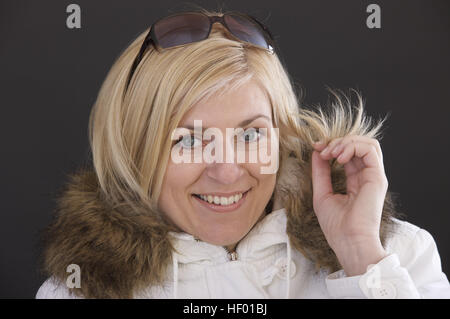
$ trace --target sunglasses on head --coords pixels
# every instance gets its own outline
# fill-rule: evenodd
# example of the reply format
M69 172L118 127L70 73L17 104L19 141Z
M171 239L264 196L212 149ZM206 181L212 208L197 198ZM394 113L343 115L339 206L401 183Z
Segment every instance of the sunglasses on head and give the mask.
M209 16L201 12L186 12L176 14L163 18L152 24L148 33L133 63L127 80L126 89L127 89L134 73L148 47L152 44L156 50L160 52L166 49L179 47L188 44L201 41L207 39L214 23L219 22L239 41L264 49L273 54L274 41L269 29L256 19L249 15L238 12L229 12L222 15Z

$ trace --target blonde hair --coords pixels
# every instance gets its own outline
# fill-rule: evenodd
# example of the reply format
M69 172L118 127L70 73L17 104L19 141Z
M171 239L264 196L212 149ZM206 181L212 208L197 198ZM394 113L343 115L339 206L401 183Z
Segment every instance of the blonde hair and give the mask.
M105 79L91 113L89 124L89 135L94 167L102 190L114 203L124 200L154 203L159 196L165 170L170 154L170 133L174 130L185 113L198 101L209 96L237 88L251 79L258 81L266 91L272 103L275 122L284 125L290 125L291 119L288 114L298 110L297 99L293 91L289 77L277 56L265 51L234 40L225 30L214 26L208 40L160 52L150 47L138 66L126 92L125 87L128 73L148 30L143 33L119 56ZM210 15L215 13L204 10ZM281 127L283 133L287 131Z
M159 52L152 45L144 55L131 80L127 92L125 88L130 68L148 31L143 32L115 61L102 86L90 117L89 134L94 169L102 192L113 206L125 201L131 208L156 207L171 150L171 133L189 109L202 99L234 89L252 79L258 82L265 91L271 103L274 123L280 134L280 173L286 160L293 157L301 170L296 187L300 189L301 197L287 189L276 189L274 193L283 196L288 218L287 231L295 247L319 266L325 266L332 270L339 268L336 257L327 244L313 211L310 163L313 142L320 140L325 141L351 134L378 137L382 121L374 124L364 115L362 97L356 92L358 103L354 106L345 95L331 91L335 98L327 112L319 108L315 111L299 107L299 99L292 80L278 56L235 40L223 28L214 26L207 40ZM332 168L333 189L338 192L345 192L345 175L341 166L334 162ZM383 211L381 235L384 242L386 230L394 211L388 193ZM203 10L208 16L220 13Z

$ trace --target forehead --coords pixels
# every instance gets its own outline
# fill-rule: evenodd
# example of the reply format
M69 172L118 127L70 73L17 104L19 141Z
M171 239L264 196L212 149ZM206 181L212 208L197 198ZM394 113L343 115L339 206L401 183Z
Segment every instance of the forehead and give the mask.
M202 100L195 104L184 116L179 124L192 124L194 120L202 120L205 127L229 125L238 123L255 115L260 114L264 115L271 119L272 117L272 109L270 101L264 89L252 80L232 90L213 95L207 99ZM235 126L226 126L230 128ZM227 91L227 88L222 89Z

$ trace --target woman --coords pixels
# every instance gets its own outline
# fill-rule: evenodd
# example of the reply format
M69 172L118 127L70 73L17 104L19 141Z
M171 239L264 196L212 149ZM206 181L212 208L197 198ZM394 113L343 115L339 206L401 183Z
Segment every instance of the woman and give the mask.
M90 140L93 158L93 169L86 168L73 175L59 201L59 213L47 232L43 267L50 278L39 289L36 298L429 298L450 296L449 282L441 269L440 258L433 238L427 231L394 217L380 146L376 139L381 123L374 125L363 114L361 97L356 108L338 95L330 113L308 111L300 108L289 77L274 48L275 44L267 28L255 19L240 13L225 14L205 11L183 13L165 18L152 25L149 33L140 35L115 62L102 87L90 118ZM72 265L79 266L79 284L72 284ZM270 153L264 162L261 155Z

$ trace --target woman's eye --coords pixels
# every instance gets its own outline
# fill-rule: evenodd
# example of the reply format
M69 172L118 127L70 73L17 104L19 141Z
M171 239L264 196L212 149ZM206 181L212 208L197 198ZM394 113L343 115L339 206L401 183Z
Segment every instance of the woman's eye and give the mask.
M178 143L184 148L187 149L193 148L201 145L202 143L202 141L198 138L192 135L185 135L180 139Z
M241 136L241 139L245 142L254 142L258 140L260 138L261 134L258 128L248 128L250 129L246 129Z

